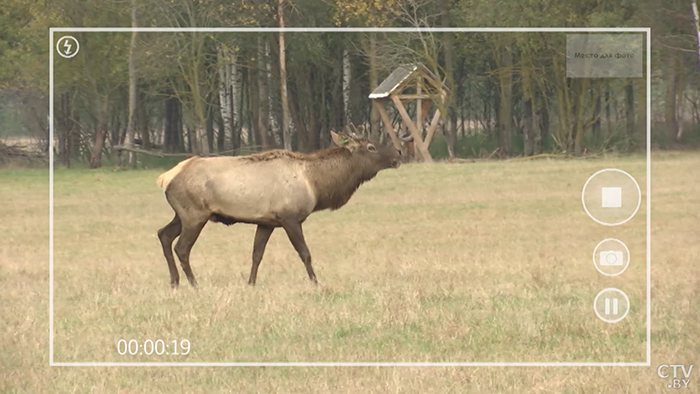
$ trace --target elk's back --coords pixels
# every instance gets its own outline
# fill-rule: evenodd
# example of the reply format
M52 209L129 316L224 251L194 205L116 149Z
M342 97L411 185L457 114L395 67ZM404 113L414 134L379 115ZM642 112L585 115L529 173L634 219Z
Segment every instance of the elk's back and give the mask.
M277 218L281 215L292 216L304 219L312 212L316 203L316 198L305 174L305 163L289 158L282 158L266 161L254 161L236 157L214 157L212 158L198 158L185 167L172 181L166 193L169 201L224 216L240 222L279 225Z

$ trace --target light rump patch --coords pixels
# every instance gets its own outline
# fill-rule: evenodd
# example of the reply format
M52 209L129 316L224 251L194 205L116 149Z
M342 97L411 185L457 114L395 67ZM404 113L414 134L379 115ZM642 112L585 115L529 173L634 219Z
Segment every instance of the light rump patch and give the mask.
M189 158L179 163L172 169L160 175L157 179L157 185L165 191L172 180L190 163L194 161L199 158L196 155L195 157Z

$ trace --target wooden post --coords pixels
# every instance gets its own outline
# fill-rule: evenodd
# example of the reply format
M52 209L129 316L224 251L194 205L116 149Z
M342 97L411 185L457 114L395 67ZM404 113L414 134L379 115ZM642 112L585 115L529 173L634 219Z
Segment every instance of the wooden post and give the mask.
M412 140L404 143L404 153L407 160L409 162L416 159L415 146L415 142ZM406 133L410 133L407 126L401 120L400 124L400 131L401 129L400 135L406 135Z
M432 100L425 100L427 101L423 101L422 115L420 119L419 120L420 124L423 125L428 114L431 106L432 106ZM426 142L426 146L429 147L429 143ZM424 139L424 143L427 140L425 139ZM420 129L422 132L422 127Z
M423 135L423 126L421 120L423 117L423 109L422 104L423 102L421 97L422 95L420 78L416 78L416 91L417 95L416 104L416 128L421 139L422 139ZM418 152L422 157L422 154L419 150ZM418 157L415 158L418 159Z
M380 114L384 124L386 130L390 137L395 148L399 150L401 149L401 145L399 140L393 128L392 123L384 106L383 100L374 100L374 104L377 108Z
M422 122L423 118L423 102L421 98L418 98L416 101L416 127L422 139L423 126ZM419 97L422 93L421 88L421 83L420 78L417 78L416 89L417 94Z
M432 163L433 161L431 156L427 149L424 145L421 137L415 124L414 124L400 100L396 95L392 94L390 95L398 110L404 122L411 132L413 136L415 144L418 149L423 157L424 161L428 163Z
M426 138L426 145L429 146L438 125L441 116L440 109L440 105L438 105L438 108L435 113L432 120L427 133ZM440 104L444 105L448 93L443 89L439 96L440 101L441 100Z
M437 109L432 119L428 129L425 141L425 144L429 146L430 144L439 122L441 114L439 109Z

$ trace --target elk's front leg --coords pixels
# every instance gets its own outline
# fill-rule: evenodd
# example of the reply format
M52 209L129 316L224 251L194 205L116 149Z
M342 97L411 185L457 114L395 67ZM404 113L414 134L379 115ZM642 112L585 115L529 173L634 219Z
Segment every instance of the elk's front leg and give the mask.
M252 265L248 284L255 286L258 268L263 257L267 243L274 229L274 227L258 225L256 231L252 259Z
M301 223L295 221L293 222L288 222L282 223L283 227L305 266L310 280L316 284L317 284L317 279L312 267L311 260L311 256L307 245L305 241L302 228Z

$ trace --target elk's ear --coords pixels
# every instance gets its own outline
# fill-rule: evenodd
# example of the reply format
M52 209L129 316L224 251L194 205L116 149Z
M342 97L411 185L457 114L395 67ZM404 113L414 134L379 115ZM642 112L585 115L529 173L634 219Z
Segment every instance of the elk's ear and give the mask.
M337 133L331 130L331 134L333 142L339 147L346 147L352 142L351 138L346 135L342 133Z

